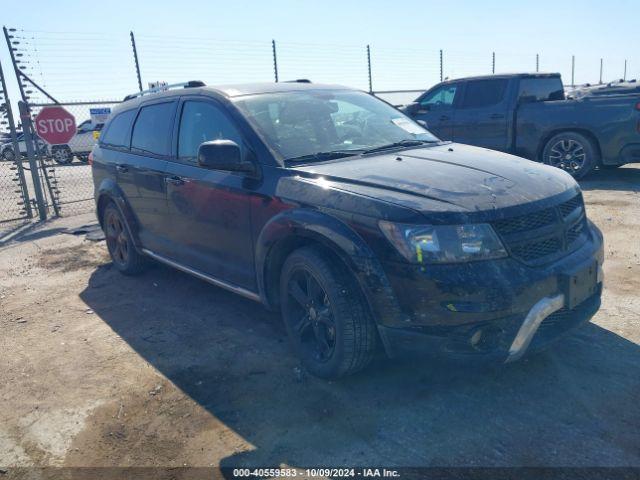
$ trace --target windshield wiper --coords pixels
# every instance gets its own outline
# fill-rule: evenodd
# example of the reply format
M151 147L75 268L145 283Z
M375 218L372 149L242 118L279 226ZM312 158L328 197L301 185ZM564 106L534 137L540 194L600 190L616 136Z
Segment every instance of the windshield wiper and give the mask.
M296 163L300 162L317 161L322 161L341 158L358 154L363 153L363 149L352 149L348 150L337 150L312 153L314 154L303 155L286 159L287 162L292 162Z
M408 147L417 146L430 143L438 143L437 141L433 140L404 139L404 140L383 145L363 151L363 154L373 153L395 148Z

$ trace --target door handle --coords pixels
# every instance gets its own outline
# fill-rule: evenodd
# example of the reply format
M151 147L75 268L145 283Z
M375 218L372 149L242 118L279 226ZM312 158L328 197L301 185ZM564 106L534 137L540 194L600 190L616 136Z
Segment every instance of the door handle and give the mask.
M183 185L185 183L184 179L178 176L168 176L166 177L165 178L165 183L170 184L177 186Z
M490 119L501 119L505 117L504 114L494 113L489 116Z
M445 121L450 119L450 117L446 115L441 115L439 118L440 121Z
M125 165L119 164L115 166L117 167L116 168L117 172L122 173L124 173L128 172L128 167Z

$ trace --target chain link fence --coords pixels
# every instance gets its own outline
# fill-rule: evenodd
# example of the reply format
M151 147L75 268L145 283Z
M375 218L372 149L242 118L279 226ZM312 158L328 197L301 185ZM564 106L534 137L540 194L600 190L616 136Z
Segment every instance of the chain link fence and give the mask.
M29 104L29 109L34 120L43 108L54 107L62 107L74 117L76 125L76 133L66 144L44 145L40 152L40 161L44 183L44 188L49 205L54 208L57 215L70 215L92 211L94 207L93 197L94 191L91 168L88 162L90 153L97 141L105 121L111 110L118 102L101 101L96 103L89 102L71 103L49 103Z
M0 64L0 124L5 132L0 138L0 238L17 226L19 226L29 220L32 216L32 211L29 199L28 185L25 178L25 169L23 163L23 158L24 143L16 129L3 70Z
M67 145L33 145L38 155L36 166L46 209L51 214L67 215L90 211L93 207L93 186L87 156L102 128L91 111L112 108L128 94L147 87L152 82L176 83L191 80L202 80L209 84L283 81L305 79L320 83L334 83L352 86L373 93L395 105L409 103L425 90L446 78L517 71L559 71L568 85L632 78L639 74L640 60L616 53L608 58L577 58L568 53L556 52L460 51L419 44L399 49L381 45L351 45L323 43L232 41L213 38L163 35L136 35L131 33L34 31L6 27L5 36L18 82L20 98L27 104L32 119L46 106L61 105L74 116L79 131ZM29 212L23 201L34 185L23 186L16 163L2 162L0 166L0 221L13 215L23 219ZM14 110L15 124L20 122Z
M8 160L3 157L0 160L0 237L7 231L23 223L30 218L28 201L25 197L23 189L24 184L19 171L22 162L22 158L15 160ZM5 143L11 140L7 137L3 137L1 141ZM7 154L8 149L14 150L9 146L4 146L5 154Z

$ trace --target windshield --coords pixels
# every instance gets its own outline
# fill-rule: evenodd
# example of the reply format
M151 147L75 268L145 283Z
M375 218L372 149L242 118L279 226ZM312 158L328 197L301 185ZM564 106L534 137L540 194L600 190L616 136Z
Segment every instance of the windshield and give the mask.
M424 142L438 142L438 139L416 122L382 101L364 92L343 90L314 90L316 91L288 92L256 95L238 98L235 103L244 113L268 145L284 160L293 160L316 155L320 159L327 158L317 154L336 152L344 154L359 153L393 144L411 146Z

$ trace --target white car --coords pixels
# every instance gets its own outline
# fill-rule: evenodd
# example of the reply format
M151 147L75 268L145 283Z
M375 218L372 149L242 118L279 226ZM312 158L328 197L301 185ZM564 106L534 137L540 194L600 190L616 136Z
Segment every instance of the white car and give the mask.
M15 161L15 153L13 144L11 140L8 141L0 145L0 155L3 160L8 161ZM17 136L19 150L22 157L26 157L27 153L26 144L23 133L19 133ZM45 154L47 153L47 148L46 143L39 138L37 138L36 142L40 153Z
M77 126L77 131L73 138L66 144L52 145L49 147L52 158L59 164L68 164L72 162L75 156L82 162L87 162L89 153L90 153L97 141L98 136L97 132L101 130L104 124L102 123L94 123L90 120L86 120Z

